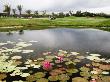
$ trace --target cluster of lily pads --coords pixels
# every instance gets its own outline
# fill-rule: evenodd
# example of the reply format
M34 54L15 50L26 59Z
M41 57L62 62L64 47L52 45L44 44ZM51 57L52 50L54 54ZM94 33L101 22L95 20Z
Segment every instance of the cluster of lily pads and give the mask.
M23 81L30 82L110 82L110 59L104 58L102 58L100 54L94 54L88 53L85 55L81 55L80 53L76 52L69 52L61 50L60 49L57 53L47 52L42 54L41 53L42 57L31 59L26 59L26 61L22 61L22 56L16 55L12 56L12 57L10 56L11 54L20 52L24 53L28 53L35 52L32 50L25 50L22 48L27 47L32 45L31 42L35 42L36 41L32 41L29 43L23 42L19 42L17 43L8 41L7 43L0 43L0 47L1 46L8 44L12 44L15 45L14 48L10 49L2 47L1 47L0 52L0 81L4 81L3 82L11 80L14 82L25 82Z

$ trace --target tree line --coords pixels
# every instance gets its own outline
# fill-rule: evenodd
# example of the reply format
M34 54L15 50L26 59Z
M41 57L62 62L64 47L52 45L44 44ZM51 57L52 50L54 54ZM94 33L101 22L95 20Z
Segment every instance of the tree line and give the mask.
M81 17L94 17L98 16L99 17L103 17L110 18L110 15L103 13L93 13L89 12L85 11L87 12L78 11L75 13L72 12L74 11L70 11L66 13L62 12L57 13L57 14L53 12L52 11L51 15L47 14L46 10L41 12L43 13L41 14L39 14L39 11L34 11L34 13L32 13L32 10L26 10L25 13L27 14L22 13L23 9L23 6L21 5L17 5L16 9L11 8L11 6L9 5L4 5L4 8L3 13L0 13L1 18L2 17L22 17L27 18L32 17L32 18L36 17L34 18L38 17L36 18L41 17L50 17L51 19L60 18L72 16ZM19 13L17 13L18 10Z

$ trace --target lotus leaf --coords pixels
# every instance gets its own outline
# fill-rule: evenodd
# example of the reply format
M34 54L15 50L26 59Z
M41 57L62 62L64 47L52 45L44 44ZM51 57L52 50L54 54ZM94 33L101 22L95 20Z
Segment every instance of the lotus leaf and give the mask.
M71 52L72 55L78 55L80 53L76 52Z
M37 79L44 77L45 77L45 73L41 72L38 72L34 74Z
M56 75L65 73L65 70L59 69L55 69L51 71L50 74L52 75Z
M63 81L64 82L70 79L70 77L66 74L60 74L62 75L58 75L60 76L58 77L60 81Z
M76 65L76 63L72 61L69 61L64 64L68 65L71 64Z
M36 81L38 82L48 82L48 79L44 78L41 78Z
M54 56L46 56L46 59L54 59L56 57Z
M30 76L30 74L28 73L23 73L19 76L24 77Z
M29 75L31 76L26 77L26 81L29 82L37 81L36 80L36 79L34 75Z
M80 77L74 77L76 78L72 78L72 82L88 82L88 80L84 78Z
M56 81L58 80L58 76L56 75L52 76L50 76L48 77L49 81L53 81L51 82Z
M84 77L90 77L92 75L88 72L80 72L80 75Z
M18 60L22 58L21 56L12 56L14 57L10 57L14 60L18 59Z
M81 59L85 59L85 57L83 56L76 56L76 58Z
M77 73L79 71L76 69L67 69L66 71L69 73Z
M45 58L39 58L36 60L41 61L45 60L43 59Z
M81 71L86 72L90 71L90 69L86 67L85 68L84 66L80 68Z
M110 76L104 76L100 79L102 79L102 82L110 82Z
M75 59L74 62L81 62L81 60L77 59Z
M2 80L6 78L8 76L5 74L0 74L0 80Z

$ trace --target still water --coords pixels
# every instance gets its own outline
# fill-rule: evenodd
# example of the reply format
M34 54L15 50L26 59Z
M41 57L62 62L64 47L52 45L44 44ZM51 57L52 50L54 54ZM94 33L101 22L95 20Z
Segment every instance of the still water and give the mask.
M11 35L7 35L7 33L5 32L1 32L0 35L0 42L4 42L11 41L18 42L19 40L27 42L32 41L37 41L32 43L33 45L26 48L29 49L34 50L34 55L40 55L42 52L49 51L55 52L59 50L60 48L60 50L75 51L83 53L83 54L87 52L93 53L97 53L103 55L101 56L110 57L110 32L102 31L103 30L91 29L78 29L62 28L55 28L57 29L53 29L37 30L25 30L23 34L19 34L19 32L15 32ZM9 47L11 47L10 45Z

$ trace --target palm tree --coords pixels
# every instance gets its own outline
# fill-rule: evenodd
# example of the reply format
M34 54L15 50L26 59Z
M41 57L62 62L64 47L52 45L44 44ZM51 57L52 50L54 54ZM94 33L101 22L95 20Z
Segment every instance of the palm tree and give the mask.
M5 12L8 14L9 17L11 11L11 7L8 5L4 5L5 9L2 11Z
M29 16L30 15L32 11L30 10L26 10L26 12Z
M16 9L12 9L14 16L16 15Z
M19 12L20 17L21 15L21 14L23 6L22 5L18 5L17 8Z

